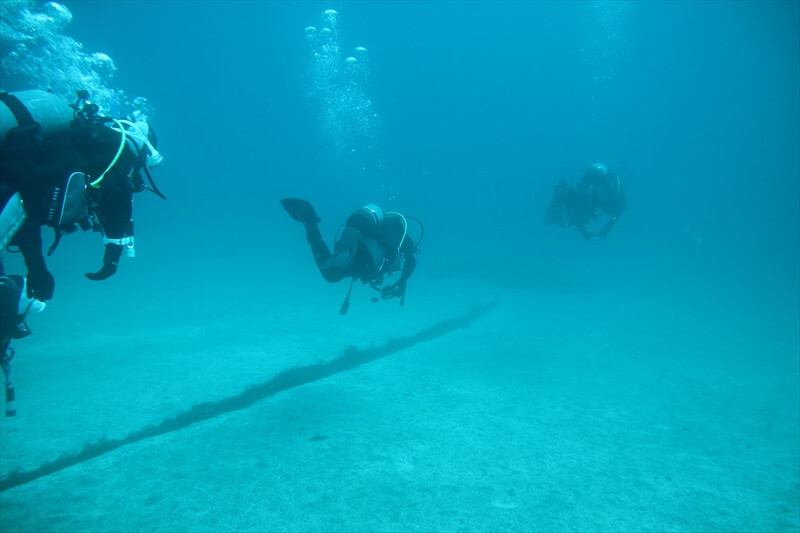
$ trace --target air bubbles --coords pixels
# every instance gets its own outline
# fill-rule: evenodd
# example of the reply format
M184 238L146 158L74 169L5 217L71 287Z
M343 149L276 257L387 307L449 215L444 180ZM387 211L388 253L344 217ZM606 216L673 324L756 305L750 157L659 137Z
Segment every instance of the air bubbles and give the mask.
M116 68L111 57L104 53L97 52L92 54L91 55L91 62L96 72L104 79L111 79Z
M380 166L377 144L380 119L366 95L368 87L369 69L367 49L362 46L355 47L350 55L344 54L338 28L339 14L336 10L327 10L322 14L320 29L310 30L311 26L305 29L306 40L309 45L309 78L308 95L316 97L321 105L320 114L323 134L335 153L357 168L362 168L368 159L372 158L374 165Z
M136 99L130 100L122 90L113 88L110 83L116 68L111 57L101 52L87 53L82 45L62 32L74 17L68 8L57 2L47 2L36 8L33 1L1 1L2 5L2 22L0 26L0 41L7 51L0 62L0 77L14 76L26 85L33 87L46 87L69 102L74 101L77 90L86 89L89 93L92 101L100 106L102 113L118 117L129 117L138 112L140 116L148 111L139 108Z
M630 49L627 37L627 31L630 5L629 1L597 1L592 4L584 3L591 6L593 23L587 28L582 45L579 50L581 55L587 63L596 91L605 93L607 83L613 80L620 65L629 60Z
M56 29L60 30L67 26L72 20L73 16L69 9L63 5L55 2L48 2L42 6L42 13L48 17Z
M338 21L339 14L336 10L330 9L327 10L322 13L322 21L326 23L328 26L334 28Z

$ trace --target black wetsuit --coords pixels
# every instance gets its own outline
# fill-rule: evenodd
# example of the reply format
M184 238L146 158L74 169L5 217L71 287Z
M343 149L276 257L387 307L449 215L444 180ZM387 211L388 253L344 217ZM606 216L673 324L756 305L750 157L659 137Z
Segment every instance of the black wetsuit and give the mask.
M113 161L120 146L121 134L104 125L75 123L62 132L44 139L34 138L20 138L0 146L0 201L4 207L13 193L20 192L27 218L14 237L11 244L17 245L23 254L28 271L28 284L34 296L43 301L52 297L54 282L46 267L42 250L41 225L57 226L59 221L53 218L54 195L62 194L68 179L73 172L83 172L91 182L98 179ZM97 217L108 239L121 239L129 233L132 210L132 192L141 190L142 180L138 172L142 165L140 156L126 143L115 165L106 172L98 187L87 186L87 198L89 206ZM122 253L122 246L110 243L106 245L103 269L95 275L87 275L92 279L101 279L112 274ZM60 230L73 229L75 220Z
M576 227L587 240L606 236L624 211L626 207L626 198L624 189L621 185L617 175L610 171L603 172L594 167L585 173L580 183L575 188L570 188L566 180L562 180L557 184L553 197L548 206L544 222L564 227ZM600 230L593 233L588 227L594 220L603 216L608 218Z
M306 225L307 239L310 244L315 262L326 281L336 282L349 277L359 279L365 283L381 283L384 275L397 271L402 266L400 277L396 285L404 291L406 282L413 273L416 266L416 247L410 236L406 236L402 216L388 213L378 225L364 219L358 211L348 218L341 236L335 244L333 254L323 240L316 223Z
M610 171L603 176L587 173L577 187L571 190L569 204L569 225L576 227L587 240L597 237L605 237L612 228L626 207L626 197L616 174ZM595 233L589 230L586 226L599 216L606 216L607 220L600 230Z

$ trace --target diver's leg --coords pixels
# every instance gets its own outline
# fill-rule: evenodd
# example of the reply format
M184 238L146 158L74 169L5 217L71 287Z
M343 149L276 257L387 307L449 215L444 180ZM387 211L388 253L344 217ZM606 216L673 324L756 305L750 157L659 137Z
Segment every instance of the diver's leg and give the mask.
M311 204L305 200L294 198L286 198L279 201L290 216L295 220L303 223L306 231L306 239L310 246L315 263L327 281L331 281L326 273L324 266L331 257L331 252L327 245L324 241L318 227L320 220Z
M335 244L332 254L324 243L315 224L311 225L307 224L307 237L311 245L318 268L325 279L330 282L335 282L345 278L353 276L353 265L358 247L359 232L353 228L347 227L343 230L341 237Z
M305 224L307 241L309 242L315 262L324 279L329 282L337 282L348 276L349 268L352 262L352 255L341 253L338 242L333 255L324 241L319 230L316 222Z
M324 241L318 227L317 223L305 223L306 234L306 238L311 247L312 254L315 262L318 268L322 269L322 267L331 256L330 250Z
M346 229L342 239L336 243L333 255L323 239L318 227L320 220L311 204L304 200L292 198L282 199L281 203L291 217L295 220L302 222L306 231L306 239L310 246L315 263L326 281L333 282L339 281L348 275L348 269L352 260L352 254L343 254L342 240L348 241L351 239L344 239L345 235L350 235Z

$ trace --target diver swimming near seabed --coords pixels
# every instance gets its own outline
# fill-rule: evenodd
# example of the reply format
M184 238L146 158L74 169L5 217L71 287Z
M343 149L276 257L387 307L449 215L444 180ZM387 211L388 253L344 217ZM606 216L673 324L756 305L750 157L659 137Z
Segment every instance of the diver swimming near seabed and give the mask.
M340 310L340 314L346 314L353 283L357 278L380 293L380 299L400 298L400 305L404 305L407 283L416 268L418 257L418 245L423 235L415 243L408 234L408 220L417 220L395 212L384 212L378 205L368 204L352 213L341 228L332 252L324 241L318 227L320 220L311 204L305 200L294 198L281 199L282 206L293 219L303 223L315 262L325 280L329 282L337 282L347 277L351 278L350 288ZM400 270L400 279L391 285L383 285L385 278ZM380 300L376 296L373 301Z
M585 173L577 186L571 188L567 180L561 179L557 184L545 215L545 223L560 226L565 228L576 227L586 240L595 240L606 237L626 208L626 185L621 182L617 173L608 169L604 163L595 163Z

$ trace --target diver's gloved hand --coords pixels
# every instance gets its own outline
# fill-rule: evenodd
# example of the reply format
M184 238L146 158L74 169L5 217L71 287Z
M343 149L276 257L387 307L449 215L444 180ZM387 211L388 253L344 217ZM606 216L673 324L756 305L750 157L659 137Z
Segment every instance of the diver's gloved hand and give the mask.
M44 301L52 299L54 293L55 281L53 275L44 267L40 267L28 272L27 277L27 294L28 298Z
M400 305L403 306L404 304L405 295L407 282L405 279L401 279L393 285L394 290L396 295L400 298Z
M402 280L397 282L390 286L384 286L381 290L381 297L385 300L397 297L403 298L405 293L406 285L406 280Z
M112 243L106 243L102 269L94 273L86 273L85 276L89 279L95 281L105 280L115 273L123 250L123 246Z
M601 238L605 238L608 234L615 223L616 223L617 218L616 216L611 218L601 230L597 235Z
M596 234L588 230L583 226L579 226L578 229L586 241L592 241L597 240L600 238Z

